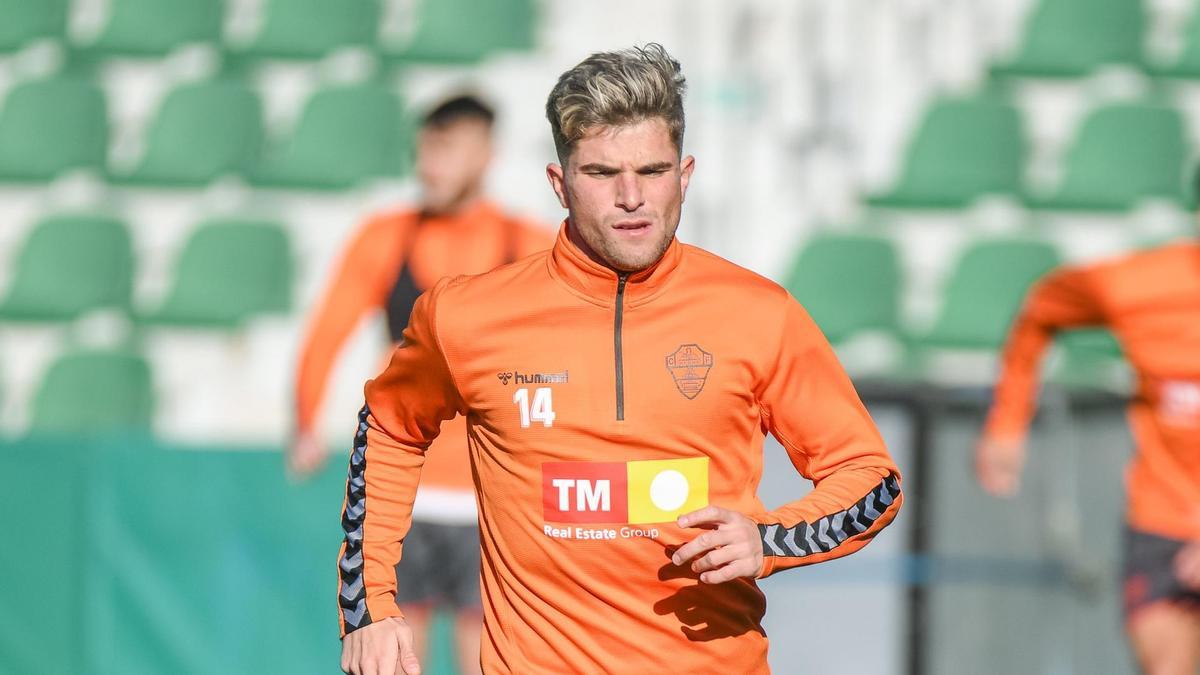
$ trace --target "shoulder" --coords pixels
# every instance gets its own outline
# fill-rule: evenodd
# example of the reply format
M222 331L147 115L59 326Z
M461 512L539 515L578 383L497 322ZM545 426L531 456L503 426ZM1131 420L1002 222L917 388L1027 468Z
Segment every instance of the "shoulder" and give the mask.
M471 313L498 304L495 299L509 296L526 284L542 282L548 276L546 272L548 250L543 250L480 274L449 277L442 279L431 291L444 298L443 304L451 304L457 313Z
M416 211L412 209L392 209L372 213L363 218L351 235L346 247L347 253L358 257L374 259L379 258L390 259L392 253L401 243L403 234L416 218Z
M1164 245L1097 261L1081 268L1098 280L1123 282L1131 277L1144 278L1170 276L1180 273L1181 267L1192 268L1200 252L1200 247L1190 242L1183 242Z
M736 264L709 251L689 244L682 244L687 268L685 272L690 279L702 279L707 289L736 294L741 301L765 303L775 305L792 299L788 291L776 282L758 273Z

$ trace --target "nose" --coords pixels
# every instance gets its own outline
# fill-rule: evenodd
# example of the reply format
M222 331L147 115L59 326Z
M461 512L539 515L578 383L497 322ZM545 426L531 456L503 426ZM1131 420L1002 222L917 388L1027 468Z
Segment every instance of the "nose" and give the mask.
M627 212L634 212L644 204L643 192L641 184L641 177L635 173L622 173L618 179L618 188L616 198L616 205Z

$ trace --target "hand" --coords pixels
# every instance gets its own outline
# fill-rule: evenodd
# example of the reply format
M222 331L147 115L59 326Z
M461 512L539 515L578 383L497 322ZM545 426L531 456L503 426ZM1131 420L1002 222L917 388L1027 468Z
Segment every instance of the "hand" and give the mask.
M1193 591L1200 591L1200 541L1194 541L1185 545L1176 555L1174 559L1174 568L1177 578L1189 589Z
M977 448L975 466L978 480L982 488L991 495L999 497L1010 497L1016 494L1020 485L1020 477L1025 458L1025 447L1023 441L1003 440L985 437L980 442Z
M325 447L315 435L309 432L303 432L297 434L287 451L287 465L290 472L297 477L306 478L320 470L324 465L328 457Z
M352 675L419 675L421 668L415 652L412 629L404 619L392 617L376 622L347 634L343 639L341 666L343 672Z
M699 573L701 583L717 584L741 577L757 577L763 566L762 540L756 523L741 513L711 505L678 517L678 526L686 528L703 528L707 530L678 549L671 557L674 564L681 566L692 559L691 571Z

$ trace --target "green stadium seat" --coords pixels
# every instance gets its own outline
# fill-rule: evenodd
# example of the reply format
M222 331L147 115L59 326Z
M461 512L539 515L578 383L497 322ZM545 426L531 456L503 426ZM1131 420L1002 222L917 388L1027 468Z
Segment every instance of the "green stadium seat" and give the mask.
M266 0L263 26L250 45L233 50L234 56L241 58L317 59L339 48L356 46L369 48L375 44L380 16L380 0L340 0L333 2L326 0Z
M401 175L408 164L411 151L411 135L399 99L388 90L368 83L333 87L319 91L308 101L292 134L267 148L261 164L249 176L254 184L266 187L337 189L349 188L368 178Z
M1089 328L1064 332L1058 336L1057 342L1063 352L1063 358L1057 368L1049 375L1049 379L1058 384L1073 388L1107 388L1112 385L1114 369L1122 367L1123 355L1122 348L1113 335L1107 329Z
M16 258L10 287L0 306L0 318L12 321L54 321L71 320L90 310L108 308L129 311L134 262L130 236L124 224L116 219L98 216L60 215L47 218L34 227Z
M923 346L952 349L993 350L1003 345L1011 322L1021 304L1030 285L1059 264L1059 256L1051 245L1043 242L1022 240L980 241L969 247L960 259L946 287L943 306L931 332L922 339Z
M880 237L856 235L818 234L811 239L800 252L786 280L786 287L805 308L831 342L838 343L861 331L873 330L896 332L898 324L899 292L902 286L898 260L894 245L888 240Z
M117 432L148 431L151 427L155 401L151 370L147 362L138 354L120 351L80 351L66 354L52 364L45 375L32 401L31 432L78 436Z
M286 233L278 224L227 220L210 222L199 226L186 245L179 259L173 284L162 307L139 318L152 324L204 328L236 329L247 320L266 313L286 312L290 309L293 277L293 262Z
M109 18L94 42L80 46L79 50L85 55L95 57L120 56L153 57L166 55L182 45L198 43L221 43L224 15L224 0L212 0L110 0L111 4Z
M55 78L25 82L14 87L4 100L0 115L0 181L49 181L64 171L79 168L102 168L106 157L108 137L108 123L104 95L98 86L86 81L64 78Z
M872 205L886 207L959 208L986 194L1020 194L1022 173L1025 160L1025 144L1020 113L1010 104L982 97L969 99L950 99L938 101L929 109L907 149L900 178L892 191L868 199Z
M1188 144L1184 120L1178 111L1162 106L1123 104L1097 109L1085 120L1066 157L1063 182L1055 194L1046 199L1030 198L1029 205L1040 208L1086 210L1124 210L1135 206L1139 200L1152 197L1166 199L1188 206L1190 198L1185 189L1185 164L1188 158Z
M992 73L1001 76L1053 77L1077 77L1087 75L1098 67L1111 64L1142 65L1142 44L1147 22L1143 0L1040 0L1026 23L1018 52L1013 59L993 66Z
M385 55L407 61L464 63L475 62L495 52L513 50L531 50L534 46L537 22L537 11L533 0L423 0L417 3L414 34L411 41L403 48L394 50L385 45Z
M1164 64L1149 64L1148 68L1153 74L1161 76L1183 78L1200 78L1200 5L1197 5L1183 30L1183 49L1173 62Z
M241 84L230 81L212 81L185 85L170 92L164 100L148 130L145 154L131 172L113 174L114 181L138 184L180 186L200 186L224 175L232 173L243 174L249 170L261 147L263 134L261 105L257 95Z
M68 0L0 0L0 53L16 51L33 41L45 38L61 38L66 32L68 5Z

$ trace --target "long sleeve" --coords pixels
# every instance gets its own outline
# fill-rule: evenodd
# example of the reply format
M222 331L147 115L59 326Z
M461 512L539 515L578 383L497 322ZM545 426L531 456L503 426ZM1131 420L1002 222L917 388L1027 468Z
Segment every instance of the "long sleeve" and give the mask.
M295 384L295 425L303 433L313 430L330 373L345 342L366 316L383 307L396 271L397 257L393 243L396 238L392 219L381 218L368 222L347 246L315 311L310 318L305 338L300 349Z
M902 501L899 472L873 422L825 338L801 306L789 297L784 310L778 353L758 394L763 425L781 442L799 473L814 483L814 489L804 497L757 518L764 551L763 577L781 569L827 561L857 551L894 519Z
M446 279L418 299L400 345L394 351L387 369L365 386L366 403L360 413L351 457L342 522L345 538L339 556L339 610L342 635L381 619L401 615L394 601L396 586L394 567L402 555L402 542L410 527L412 507L427 447L437 437L442 422L463 411L464 406L437 338L436 319L438 297L450 282Z
M1013 324L1002 355L1000 372L984 433L993 439L1022 440L1035 411L1039 363L1047 347L1059 330L1101 324L1104 320L1104 311L1093 281L1095 268L1065 268L1052 272L1033 286Z

